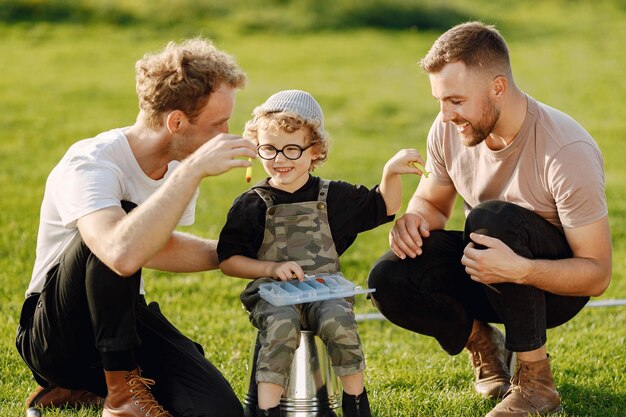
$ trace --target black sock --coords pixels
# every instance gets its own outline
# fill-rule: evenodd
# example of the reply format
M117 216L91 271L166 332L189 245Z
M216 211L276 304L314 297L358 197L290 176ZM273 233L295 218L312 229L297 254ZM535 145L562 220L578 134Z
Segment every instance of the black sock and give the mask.
M130 371L136 369L137 365L135 361L134 353L132 349L128 350L121 351L103 352L100 353L103 365L103 368L107 371Z

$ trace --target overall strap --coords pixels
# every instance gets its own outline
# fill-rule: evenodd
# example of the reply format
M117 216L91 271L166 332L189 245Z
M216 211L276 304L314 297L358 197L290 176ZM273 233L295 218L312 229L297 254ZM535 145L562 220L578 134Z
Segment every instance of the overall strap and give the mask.
M320 179L320 187L318 197L318 201L322 201L325 202L327 198L330 181L325 179Z
M273 199L269 193L265 190L260 188L255 188L253 189L265 203L267 209L273 205Z

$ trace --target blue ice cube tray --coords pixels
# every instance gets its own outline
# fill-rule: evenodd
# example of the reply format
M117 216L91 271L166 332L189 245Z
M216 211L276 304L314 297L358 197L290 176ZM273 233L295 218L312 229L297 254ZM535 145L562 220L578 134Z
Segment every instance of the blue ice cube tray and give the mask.
M259 293L261 297L273 305L278 306L290 305L324 300L334 298L342 298L352 296L358 294L370 293L375 291L375 289L365 289L360 286L356 286L339 273L321 273L323 274L305 275L303 282L296 279L288 281L280 281L265 283L259 285Z

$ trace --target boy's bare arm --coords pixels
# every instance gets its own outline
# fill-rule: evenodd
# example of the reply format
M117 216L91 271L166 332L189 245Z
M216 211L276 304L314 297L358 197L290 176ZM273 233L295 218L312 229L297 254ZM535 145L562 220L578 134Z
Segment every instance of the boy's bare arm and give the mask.
M387 215L392 215L398 212L401 207L402 201L402 186L401 175L406 174L413 174L422 175L423 171L415 166L412 162L417 162L423 166L424 162L417 150L413 149L403 149L394 155L385 165L379 189L384 200L387 210Z
M263 261L240 255L235 255L219 263L220 268L226 275L243 278L254 279L262 277L269 277L284 281L296 278L300 280L304 280L304 273L302 269L296 262L292 261L283 262Z

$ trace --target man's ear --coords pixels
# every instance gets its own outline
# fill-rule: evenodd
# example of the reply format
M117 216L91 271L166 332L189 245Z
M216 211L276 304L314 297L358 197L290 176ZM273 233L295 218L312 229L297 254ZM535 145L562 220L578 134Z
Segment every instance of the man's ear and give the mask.
M502 100L504 97L507 90L508 85L508 81L506 77L502 75L497 75L492 81L492 94L496 100Z
M184 129L184 124L187 123L187 119L185 113L180 110L173 110L167 114L166 119L166 127L171 134L179 132L183 127Z

